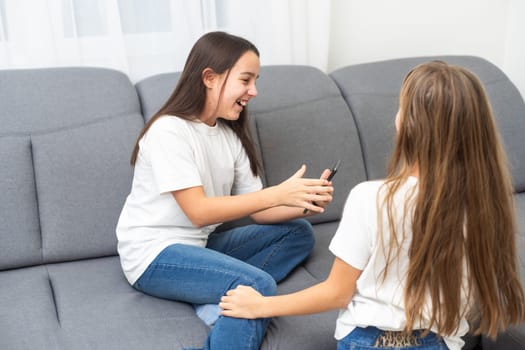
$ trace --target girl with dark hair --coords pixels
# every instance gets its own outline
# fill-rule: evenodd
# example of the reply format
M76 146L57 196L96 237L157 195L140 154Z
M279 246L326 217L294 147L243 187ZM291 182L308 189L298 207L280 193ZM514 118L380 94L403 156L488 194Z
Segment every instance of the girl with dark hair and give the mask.
M257 94L256 83L260 66L258 49L245 39L222 32L212 32L201 37L192 48L175 90L164 105L145 126L138 138L131 159L135 168L131 192L126 200L117 225L118 249L125 276L134 288L150 295L195 304L198 315L209 324L214 324L205 344L205 349L259 349L269 319L247 320L220 316L219 300L226 291L240 284L251 286L263 295L275 295L277 283L309 255L315 243L311 225L301 216L321 213L331 200L333 189L324 172L321 179L304 179L305 165L281 184L262 189L255 149L248 129L246 106ZM214 232L219 223L241 218L249 215L257 224L235 228L218 233Z
M464 68L436 61L417 66L406 76L400 92L399 111L396 117L396 143L386 180L359 183L349 194L342 219L329 248L336 256L331 272L324 282L289 295L265 297L243 285L227 292L220 304L226 316L252 318L313 313L340 308L335 334L339 350L383 348L396 349L461 349L463 342L461 338L473 325L473 332L494 337L509 325L523 322L525 315L525 297L520 281L516 243L517 231L511 179L488 99L481 82L474 74Z

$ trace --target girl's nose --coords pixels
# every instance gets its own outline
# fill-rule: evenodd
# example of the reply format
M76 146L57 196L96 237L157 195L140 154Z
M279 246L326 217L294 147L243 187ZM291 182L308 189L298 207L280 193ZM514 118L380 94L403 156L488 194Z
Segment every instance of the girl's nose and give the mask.
M256 97L258 92L257 91L256 86L255 88L255 84L254 86L248 89L248 94L252 97Z

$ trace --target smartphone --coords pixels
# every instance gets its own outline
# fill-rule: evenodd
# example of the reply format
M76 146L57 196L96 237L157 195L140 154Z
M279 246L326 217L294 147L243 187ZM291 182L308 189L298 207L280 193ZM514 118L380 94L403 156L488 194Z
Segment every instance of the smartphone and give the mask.
M329 181L331 181L337 172L339 166L341 161L339 160L338 159L334 166L330 169L330 173L327 179Z
M327 176L327 181L331 181L337 172L341 161L340 160L336 160L338 161L330 168L330 173L328 177ZM305 208L303 211L303 214L306 214L308 211L309 210Z

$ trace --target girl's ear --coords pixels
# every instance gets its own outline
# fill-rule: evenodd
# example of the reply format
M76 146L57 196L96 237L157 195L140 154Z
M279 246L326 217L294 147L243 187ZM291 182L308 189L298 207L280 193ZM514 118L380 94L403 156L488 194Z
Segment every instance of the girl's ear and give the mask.
M205 68L202 72L202 80L204 85L208 88L212 88L215 86L217 78L217 74L210 68Z

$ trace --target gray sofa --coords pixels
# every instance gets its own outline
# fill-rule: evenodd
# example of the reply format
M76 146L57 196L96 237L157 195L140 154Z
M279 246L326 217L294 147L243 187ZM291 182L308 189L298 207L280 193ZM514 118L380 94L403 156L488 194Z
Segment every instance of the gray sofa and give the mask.
M0 349L173 349L202 346L209 329L195 315L191 305L153 298L138 292L128 285L121 271L116 250L115 226L124 200L129 192L132 176L129 160L134 141L145 120L155 112L174 87L178 74L172 73L151 77L135 85L121 72L97 68L51 68L47 69L0 71ZM335 185L334 201L323 215L311 218L316 236L316 246L310 257L279 285L279 291L285 293L314 284L326 276L333 260L327 246L336 229L346 195L358 182L382 177L392 143L398 91L403 77L412 66L432 58L420 57L349 66L327 75L311 66L262 66L258 85L259 95L250 105L251 119L264 168L265 184L275 184L288 177L303 163L308 164L308 176L317 176L337 159L342 161ZM439 58L470 68L479 75L487 87L509 155L514 179L521 238L525 232L525 105L516 88L502 72L489 62L475 57L451 56ZM275 318L270 325L262 348L286 350L336 349L333 333L337 311L312 316ZM467 336L465 349L518 349L525 345L525 327L516 327L499 336L496 344L481 337ZM520 250L524 258L525 246L520 239Z

